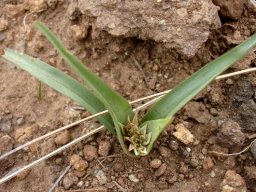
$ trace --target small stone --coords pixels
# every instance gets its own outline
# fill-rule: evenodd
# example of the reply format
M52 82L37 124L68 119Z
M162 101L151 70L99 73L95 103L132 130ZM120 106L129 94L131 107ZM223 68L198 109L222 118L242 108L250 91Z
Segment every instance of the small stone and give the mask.
M75 39L79 41L80 40L84 39L87 35L88 31L88 26L74 25L73 24L70 28L70 32L72 36L74 36Z
M66 144L70 141L71 137L70 139L70 135L69 131L65 130L65 131L59 134L54 140L56 145L64 145Z
M7 16L7 17L11 18L15 18L22 15L25 11L25 10L22 4L12 5L14 4L7 4L6 6L5 4L5 9Z
M250 150L255 160L256 160L256 142L253 142L250 148Z
M8 27L8 21L6 19L0 18L0 32L6 30Z
M167 167L166 163L163 163L155 172L155 176L159 177L160 176L164 174L167 168Z
M246 192L247 190L246 184L244 180L240 175L235 172L231 170L228 170L225 174L224 178L221 184L222 188L222 192Z
M0 42L2 42L6 37L4 33L0 32ZM3 54L3 50L2 52L1 50L0 55Z
M171 154L171 153L170 149L164 146L160 146L158 149L161 156L165 158L169 157Z
M19 117L16 122L18 123L16 124L20 126L24 124L24 118L23 117Z
M6 152L10 151L13 147L12 138L10 136L6 135L2 136L0 136L0 155L1 155Z
M159 181L157 184L157 185L159 188L160 189L168 189L168 183L165 181Z
M210 112L213 116L217 116L218 114L218 110L214 108L212 108L211 107Z
M179 146L178 142L177 142L173 140L169 143L169 148L175 151L178 150Z
M160 159L153 159L150 163L150 167L154 169L156 169L160 167L162 163Z
M177 124L175 127L175 132L173 132L174 138L175 136L178 140L187 145L188 144L190 144L194 142L194 136L184 125L180 123L181 124Z
M87 144L86 146L85 144L83 151L84 155L84 159L88 161L91 161L97 158L98 158L97 149L95 146Z
M13 130L12 127L12 115L10 114L8 115L7 115L0 117L0 131L4 133L9 133Z
M217 135L219 141L225 146L243 146L243 145L245 141L245 136L243 132L242 133L241 128L238 123L232 120L225 120L221 125L221 129Z
M74 154L76 155L72 155L70 159L70 163L74 168L75 169L78 171L81 171L79 172L86 170L88 167L88 163L86 161L82 160L82 158L78 155Z
M99 143L98 154L101 156L105 157L109 155L111 148L111 143L108 141L100 141Z
M14 136L15 140L19 143L24 143L31 139L32 139L33 136L36 131L37 131L38 127L36 124L35 126L31 126L23 128L18 128L20 129L15 130Z
M51 152L56 149L55 142L54 144L54 140L55 139L51 138L45 141L41 144L39 145L41 149L40 152L40 153L42 156L47 154Z
M194 156L193 156L190 161L190 165L195 168L199 166L199 162L197 158Z
M79 183L78 181L77 187L79 187L79 188L83 187L84 183L84 181L80 181Z
M95 170L94 174L95 176L98 180L100 185L106 184L107 182L107 178L105 174L102 170Z
M114 168L115 172L120 172L124 171L125 168L124 167L122 163L118 163L118 162L114 164Z
M216 176L216 173L213 171L210 172L210 177L213 178L217 177Z
M134 174L130 174L128 177L130 181L135 182L133 183L138 183L139 181L139 180Z
M52 8L55 8L58 2L58 0L47 0L47 5Z
M63 185L64 189L66 189L67 190L71 188L71 186L75 184L78 180L78 178L71 174L68 174L68 175L64 177L63 181Z
M45 10L47 10L47 4L46 0L26 0L24 3L25 10L26 9L31 11L29 12L41 12Z
M203 166L202 164L203 168L203 170L206 171L211 170L214 166L214 164L211 158L212 157L206 157L203 162Z

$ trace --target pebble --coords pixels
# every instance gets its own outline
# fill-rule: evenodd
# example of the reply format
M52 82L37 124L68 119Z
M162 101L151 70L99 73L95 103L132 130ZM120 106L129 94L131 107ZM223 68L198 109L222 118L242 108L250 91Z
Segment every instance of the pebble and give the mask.
M160 159L153 159L150 163L150 167L154 169L158 169L161 165L162 163Z
M111 143L108 141L100 141L99 143L98 154L101 156L105 157L109 155L111 148Z
M25 11L24 6L21 4L14 5L12 4L7 4L6 6L5 4L5 9L7 16L7 17L12 18L18 17L18 16L22 15Z
M244 180L240 175L235 172L231 170L228 170L225 174L224 178L221 184L222 188L222 192L235 192L237 191L242 192L246 192L247 190L246 184Z
M6 37L4 33L0 32L0 42L4 40Z
M4 133L9 133L13 130L12 125L12 116L13 115L10 114L0 117L0 131Z
M47 5L52 8L55 8L58 2L58 0L47 0Z
M78 182L78 178L75 176L71 174L68 174L68 175L64 177L63 181L63 185L64 189L68 190L69 188L70 190L71 186Z
M72 25L70 28L70 32L72 36L74 36L75 39L79 41L80 40L84 39L87 35L88 31L88 27L79 25Z
M164 146L160 146L158 149L161 156L165 158L169 157L171 154L171 150L168 148Z
M203 165L202 166L204 171L206 171L211 170L214 166L214 164L211 158L212 157L206 157L203 162Z
M107 182L107 177L103 171L101 170L95 170L94 174L95 176L98 180L100 185L106 184Z
M79 183L78 181L77 187L79 187L79 188L83 187L84 183L84 181L80 181Z
M159 188L160 189L168 189L168 183L165 181L159 181L157 185Z
M16 176L18 179L22 180L26 178L30 172L32 170L27 170L23 171Z
M41 147L40 153L41 155L45 155L53 151L56 147L54 141L54 140L55 139L51 138L45 141L41 144L40 145L40 149Z
M210 172L210 177L213 178L217 177L216 176L216 173L213 171Z
M130 174L128 177L130 181L135 182L133 183L138 183L139 181L139 180L134 174Z
M155 176L159 177L160 176L164 174L167 168L167 167L166 163L165 163L161 164L161 165L155 172Z
M243 145L245 141L245 136L241 129L240 125L236 122L232 120L226 120L221 124L221 128L218 134L217 135L219 142L225 146L243 146Z
M175 151L178 150L179 146L178 142L177 142L173 140L169 143L169 148Z
M29 140L32 139L33 136L36 131L37 131L38 127L36 124L35 126L31 126L23 128L18 128L20 129L15 130L14 136L15 140L19 143L24 143Z
M252 166L248 167L245 167L245 171L248 178L254 180L252 181L256 182L256 166ZM256 183L255 184L256 186Z
M250 148L250 150L255 160L256 160L256 142L253 142Z
M26 0L24 3L25 10L26 9L31 11L29 12L39 12L43 11L47 9L47 4L46 0Z
M16 122L18 123L16 124L20 126L24 124L24 122L25 122L23 117L19 117Z
M80 172L86 170L88 167L89 166L87 162L82 159L79 155L73 154L75 155L72 155L70 159L70 163L74 168L76 170Z
M199 166L199 162L198 159L194 156L193 155L190 161L190 165L195 168Z
M11 150L13 147L12 138L8 135L2 135L4 136L0 136L0 155Z
M70 141L71 137L70 139L70 135L69 131L65 130L65 131L59 134L54 140L55 144L58 145L64 145L66 144Z
M7 29L8 27L8 21L6 19L0 18L0 32L1 32Z
M88 161L91 161L97 158L98 158L97 149L95 146L87 144L86 146L85 144L83 151L84 155L84 159Z
M114 164L114 168L115 172L120 172L124 171L125 168L124 167L122 163L117 162L117 163Z
M182 123L178 124L175 127L175 132L173 132L173 136L186 145L190 144L194 142L194 135L183 125L185 124L180 124Z

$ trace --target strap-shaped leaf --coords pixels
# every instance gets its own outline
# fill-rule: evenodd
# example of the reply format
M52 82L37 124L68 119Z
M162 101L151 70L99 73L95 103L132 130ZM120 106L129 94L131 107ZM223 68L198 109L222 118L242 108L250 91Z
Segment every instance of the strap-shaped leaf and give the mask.
M94 114L105 110L105 107L98 98L91 93L80 83L74 79L64 73L53 67L39 60L22 53L9 49L5 49L5 54L1 56L6 60L16 65L29 73L34 76L41 81L45 83L59 92L79 103L91 113ZM114 126L112 119L109 114L101 116L97 119L110 131L115 134Z
M113 90L102 80L92 72L74 55L69 52L60 41L46 26L39 22L38 21L35 25L46 37L52 44L57 50L68 64L79 74L87 85L91 88L95 95L96 95L109 111L115 126L118 139L125 153L129 155L132 155L127 149L124 143L120 127L119 128L120 123L124 125L128 122L128 116L131 120L133 118L134 114L130 105L127 100L123 98L123 97Z
M142 123L150 120L161 119L168 118L166 117L171 117L196 95L212 81L220 74L236 62L244 57L249 52L256 47L256 34L241 44L209 63L205 66L189 77L189 78L182 82L177 86L169 93L161 99L155 104L151 107L141 121Z

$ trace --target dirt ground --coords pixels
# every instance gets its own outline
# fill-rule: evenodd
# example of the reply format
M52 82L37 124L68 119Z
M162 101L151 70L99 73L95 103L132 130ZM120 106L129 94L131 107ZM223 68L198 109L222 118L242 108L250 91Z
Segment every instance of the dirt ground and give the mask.
M132 100L171 88L207 63L241 42L256 32L256 9L250 1L245 0L221 1L217 0L197 1L173 1L150 0L146 1L90 0L86 3L82 1L46 0L1 0L0 5L0 45L18 50L38 58L77 78L47 41L33 26L33 22L39 20L43 22L62 39L67 48L75 54L114 89L128 99ZM189 192L241 192L245 191L256 192L256 144L251 146L250 150L240 155L232 156L223 156L212 152L229 153L239 152L253 141L256 131L256 73L251 73L213 82L178 113L173 122L161 136L149 156L137 159L132 159L123 154L116 139L104 131L87 139L10 180L0 186L0 192L44 192L49 190L55 181L71 162L72 166L55 191L79 192L88 191L156 191ZM67 124L88 116L87 112L79 109L78 104L58 93L47 86L42 84L42 99L38 98L39 81L24 71L4 61L0 61L0 155L24 143ZM100 125L95 121L83 123L62 133L34 144L1 161L0 172L1 177L37 159ZM226 72L232 72L256 66L256 52L253 52ZM191 133L194 141L187 144L186 139L178 139L174 134L182 128ZM169 14L177 10L178 15Z

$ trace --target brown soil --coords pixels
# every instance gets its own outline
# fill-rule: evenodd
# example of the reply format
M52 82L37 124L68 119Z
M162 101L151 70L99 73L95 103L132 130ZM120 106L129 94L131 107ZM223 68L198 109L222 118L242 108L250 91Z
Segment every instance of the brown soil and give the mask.
M132 100L171 88L208 62L217 57L256 32L256 9L249 1L237 0L238 3L213 1L222 8L217 16L217 8L210 0L204 1L205 7L191 1L186 11L184 1L133 1L129 4L121 1L90 0L87 4L82 1L44 0L33 1L28 0L1 0L0 5L0 47L9 47L41 59L77 78L47 41L33 27L33 22L39 20L45 23L62 39L66 46L112 87L128 99ZM214 151L229 153L238 152L250 143L249 136L256 132L256 75L252 73L214 82L176 115L174 122L162 135L149 156L137 159L131 159L123 154L116 140L108 132L102 132L37 165L29 171L7 182L0 187L0 192L48 191L54 182L70 162L73 166L55 191L111 191L167 191L182 192L247 191L256 192L256 169L254 165L256 155L249 151L239 156L223 157L209 152ZM42 86L42 99L38 99L38 80L11 64L0 60L0 154L30 140L88 115L85 111L77 110L77 104L45 85ZM52 151L60 146L98 126L97 122L86 122L59 135L42 141L21 151L1 162L0 174L1 178L9 172L25 165ZM255 51L233 67L227 71L229 72L256 66ZM183 127L193 135L192 143L178 140L173 133L178 126ZM178 26L170 25L168 10L179 10L176 20ZM131 12L140 19L135 26L129 19ZM153 22L147 23L149 16L155 16L161 26ZM163 30L165 22L161 21L161 17L167 19L165 27L172 30ZM115 10L115 17L110 17L111 11ZM174 33L180 27L181 33ZM113 8L120 3L117 10ZM139 15L134 13L140 9ZM202 16L206 21L201 22ZM197 19L196 14L201 16Z

